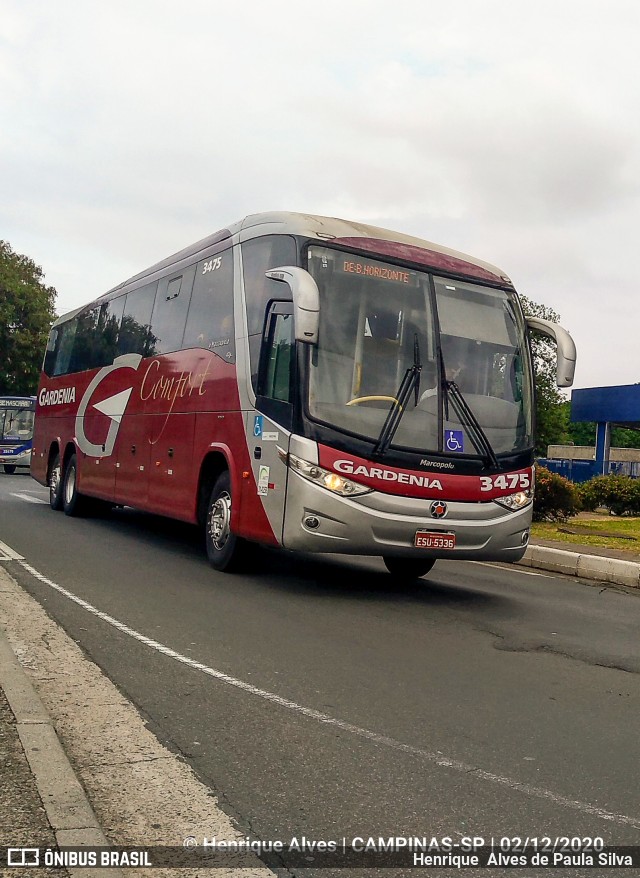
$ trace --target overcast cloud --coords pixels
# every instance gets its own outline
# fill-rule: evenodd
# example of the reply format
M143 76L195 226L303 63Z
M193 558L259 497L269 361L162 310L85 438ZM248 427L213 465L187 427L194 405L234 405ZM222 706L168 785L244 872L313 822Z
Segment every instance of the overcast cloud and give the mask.
M0 7L0 237L35 260L58 291L58 312L76 307L165 256L247 214L265 210L298 210L366 221L423 237L500 265L524 295L557 311L579 346L576 387L640 382L636 256L640 226L640 4L635 0L540 0L535 4L506 0L384 0L327 0L320 4L276 0L221 4L208 0L112 0L107 5L78 0L1 0Z

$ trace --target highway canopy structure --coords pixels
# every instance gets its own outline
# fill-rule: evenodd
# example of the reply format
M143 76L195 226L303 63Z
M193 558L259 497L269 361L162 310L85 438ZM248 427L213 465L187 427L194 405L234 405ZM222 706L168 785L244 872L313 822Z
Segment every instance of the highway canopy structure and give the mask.
M640 383L630 385L601 387L573 390L571 398L571 422L597 422L595 463L595 474L606 474L609 470L611 425L640 429Z

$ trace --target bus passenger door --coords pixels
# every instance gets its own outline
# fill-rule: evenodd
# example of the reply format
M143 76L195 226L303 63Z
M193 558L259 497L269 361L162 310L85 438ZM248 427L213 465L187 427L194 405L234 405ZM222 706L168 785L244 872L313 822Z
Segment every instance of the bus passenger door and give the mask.
M293 393L295 345L293 329L293 311L291 302L276 302L271 306L265 327L261 352L256 403L256 411L248 413L246 426L248 442L257 492L278 542L282 542L288 470L282 458L282 453L288 453L289 441L293 420Z

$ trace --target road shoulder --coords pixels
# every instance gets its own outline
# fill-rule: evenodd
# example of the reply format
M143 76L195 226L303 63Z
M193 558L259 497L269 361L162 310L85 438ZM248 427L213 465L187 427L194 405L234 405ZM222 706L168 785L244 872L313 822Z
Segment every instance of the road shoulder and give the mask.
M591 546L569 543L555 544L550 541L536 541L528 546L525 555L519 563L523 566L559 573L585 579L640 589L640 563L632 556L625 557L625 553L615 552L600 553Z
M31 598L0 565L0 627L7 632L2 641L2 685L18 723L20 736L50 822L60 845L181 846L186 836L236 839L241 836L229 817L219 808L211 790L199 781L187 764L161 744L146 727L139 713L32 597ZM256 858L243 856L228 869L222 870L226 875L267 876L271 874ZM196 870L165 870L162 875L186 877ZM135 876L153 875L152 870L136 869ZM120 872L109 868L110 877Z

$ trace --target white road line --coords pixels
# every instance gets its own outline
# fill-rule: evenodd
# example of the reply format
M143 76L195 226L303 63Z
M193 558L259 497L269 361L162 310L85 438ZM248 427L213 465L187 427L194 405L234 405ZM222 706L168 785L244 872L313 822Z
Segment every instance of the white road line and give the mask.
M11 496L33 503L48 503L48 501L44 499L28 494L24 493L12 493Z
M487 566L503 570L510 570L519 574L533 576L548 578L555 578L553 573L544 573L536 572L525 569L518 565L511 565L509 568L496 562L478 562L483 566ZM477 562L471 562L474 563L479 563Z
M357 726L311 708L306 707L276 694L259 688L181 654L161 643L149 638L95 607L42 574L24 560L20 560L21 566L36 579L50 587L90 613L130 637L156 651L222 682L315 721L332 726L381 746L405 753L441 767L449 769L539 799L610 822L640 829L640 818L608 811L590 803L570 799L552 791L515 780L457 760L437 751L430 751L407 744L365 728ZM12 552L0 542L0 547Z
M6 544L0 541L0 560L16 560L23 561L25 557L18 553Z

